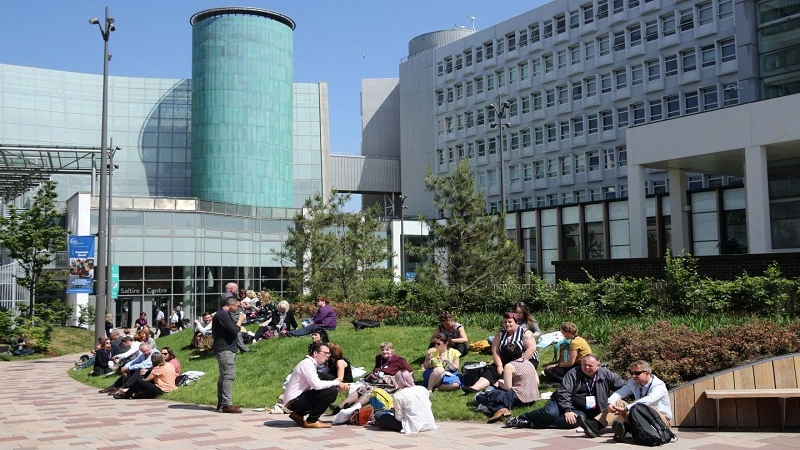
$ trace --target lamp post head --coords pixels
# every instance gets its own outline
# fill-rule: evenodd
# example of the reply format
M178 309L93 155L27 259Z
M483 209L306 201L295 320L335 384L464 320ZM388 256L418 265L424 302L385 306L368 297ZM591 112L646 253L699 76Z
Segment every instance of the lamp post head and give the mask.
M111 24L113 24L115 21L116 20L112 17L106 17L106 23Z
M99 19L95 17L96 18L93 18L89 19L89 23L92 25L96 25L99 24Z

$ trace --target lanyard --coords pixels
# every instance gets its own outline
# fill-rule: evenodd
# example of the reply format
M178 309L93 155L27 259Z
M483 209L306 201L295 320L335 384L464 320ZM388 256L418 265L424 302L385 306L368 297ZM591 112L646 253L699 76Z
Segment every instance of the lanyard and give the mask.
M388 359L384 359L382 358L381 366L381 370L385 369L388 366L391 359L391 355Z
M590 394L592 393L596 385L597 379L597 374L595 374L591 381L591 384L589 384L589 381L585 378L584 377L584 381Z
M646 397L644 396L648 395L649 391L652 386L652 382L651 382L646 385L647 386L647 390L643 393L642 391L644 387L645 386L639 386L639 391L640 397L638 398Z

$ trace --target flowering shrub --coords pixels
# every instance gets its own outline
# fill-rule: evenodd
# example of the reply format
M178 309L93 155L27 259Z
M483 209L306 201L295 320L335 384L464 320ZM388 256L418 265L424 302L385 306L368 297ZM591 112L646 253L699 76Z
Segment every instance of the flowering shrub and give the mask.
M382 321L388 318L393 318L398 316L399 312L396 306L380 305L364 302L330 302L340 322L346 318L351 318L355 320L367 319L372 320ZM299 303L291 305L295 312L295 317L299 320L312 317L318 308L315 303Z
M641 359L651 363L654 373L668 385L673 386L716 372L760 359L795 352L800 349L800 323L793 322L786 325L760 320L755 320L742 325L703 331L694 331L684 325L674 326L665 321L659 321L642 329L636 326L629 326L611 334L606 350L607 362L618 372L623 372L634 361Z

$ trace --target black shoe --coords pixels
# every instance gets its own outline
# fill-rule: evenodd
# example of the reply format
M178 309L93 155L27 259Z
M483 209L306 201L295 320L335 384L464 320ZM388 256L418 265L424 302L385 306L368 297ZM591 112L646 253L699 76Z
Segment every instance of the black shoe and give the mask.
M593 419L587 418L581 415L577 415L577 419L578 425L582 428L584 432L588 437L593 438L597 437L601 435L602 426L597 420Z
M614 431L614 435L613 437L614 441L621 443L624 439L625 432L626 432L624 423L620 420L614 420L612 424L612 428Z
M113 397L115 399L124 399L126 398L125 394L114 394Z
M339 413L341 411L341 407L340 407L337 405L330 405L329 408L331 412L330 413L331 415L335 415Z
M508 428L531 428L529 421L518 416L516 417L512 417L506 420L505 425Z

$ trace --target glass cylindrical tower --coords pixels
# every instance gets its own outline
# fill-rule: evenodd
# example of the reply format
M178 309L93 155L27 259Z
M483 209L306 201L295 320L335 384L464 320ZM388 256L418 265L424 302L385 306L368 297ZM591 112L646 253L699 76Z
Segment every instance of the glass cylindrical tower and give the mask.
M192 195L202 200L217 201L264 207L293 207L293 39L294 21L288 17L262 8L211 8L196 14L189 19L193 27L192 42L192 134L191 139Z

